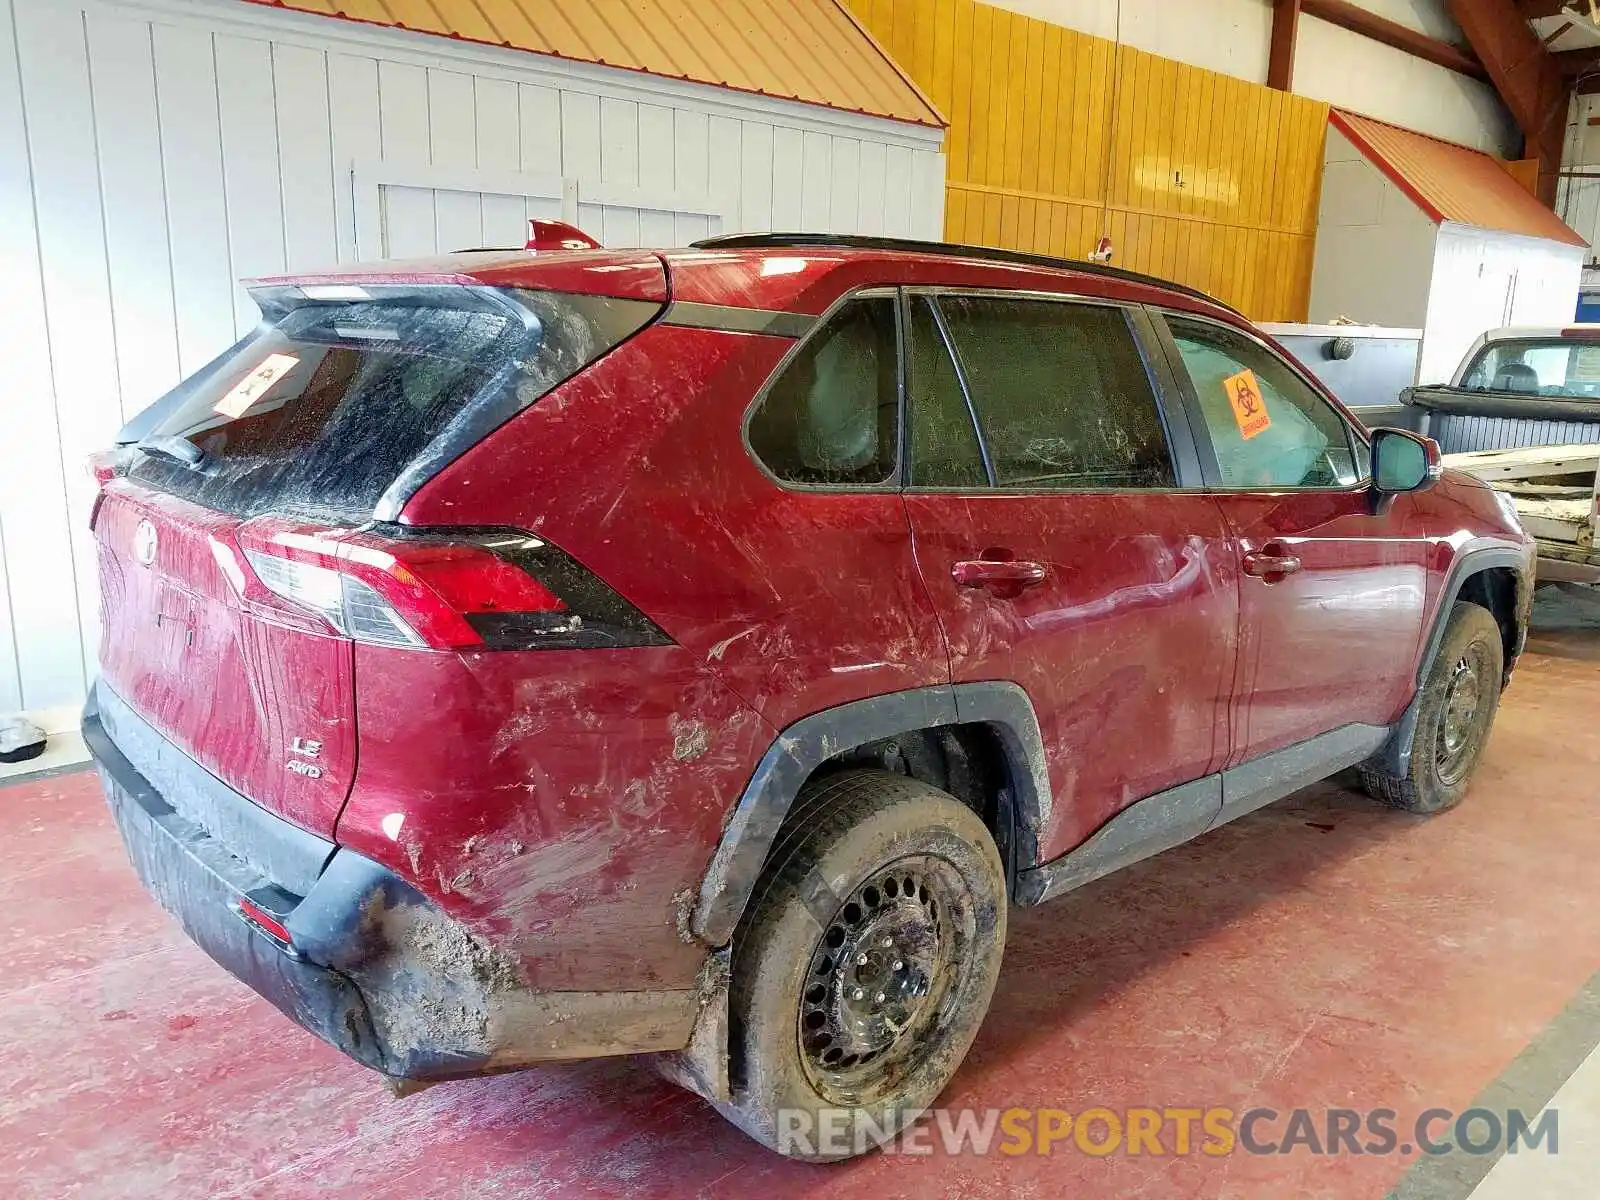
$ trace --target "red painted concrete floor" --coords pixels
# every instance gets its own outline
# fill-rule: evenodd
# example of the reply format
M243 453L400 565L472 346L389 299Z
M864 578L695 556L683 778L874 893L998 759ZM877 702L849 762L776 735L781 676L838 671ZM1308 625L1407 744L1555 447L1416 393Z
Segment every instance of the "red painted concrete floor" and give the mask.
M1541 634L1507 697L1484 767L1464 807L1439 819L1413 819L1326 784L1043 908L1016 914L995 1006L945 1105L1085 1107L1390 1107L1410 1117L1430 1105L1462 1109L1561 1008L1600 964L1599 858L1600 632ZM1065 1145L1049 1157L871 1157L831 1168L792 1164L750 1144L697 1100L630 1062L583 1065L437 1087L406 1100L391 1100L371 1075L298 1030L189 946L134 882L88 772L0 788L0 901L6 949L0 987L0 1194L8 1197L559 1196L578 1194L788 1196L872 1195L1369 1196L1387 1191L1410 1163L1406 1157L1087 1156Z

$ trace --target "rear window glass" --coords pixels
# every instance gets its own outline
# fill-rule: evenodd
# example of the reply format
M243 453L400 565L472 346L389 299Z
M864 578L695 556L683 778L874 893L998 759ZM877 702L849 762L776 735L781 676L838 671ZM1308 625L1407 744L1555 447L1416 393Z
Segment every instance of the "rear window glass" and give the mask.
M1465 375L1461 387L1478 391L1493 391L1567 399L1600 399L1600 341L1507 339L1489 342L1479 354Z
M245 517L273 510L371 516L391 487L415 486L497 426L642 326L658 310L656 304L599 297L448 286L415 288L368 287L339 302L308 302L292 289L258 294L269 320L255 334L159 403L156 419L143 422L132 478L216 509Z

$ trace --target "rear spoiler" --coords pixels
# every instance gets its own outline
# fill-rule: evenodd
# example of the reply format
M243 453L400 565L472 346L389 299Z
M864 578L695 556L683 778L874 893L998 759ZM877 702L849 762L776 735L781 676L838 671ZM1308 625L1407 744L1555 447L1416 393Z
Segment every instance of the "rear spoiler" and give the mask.
M257 330L253 330L184 380L175 387L129 419L119 431L114 444L121 446L132 445L141 441L185 402L195 386L207 379L224 363L232 359L241 348L256 335Z

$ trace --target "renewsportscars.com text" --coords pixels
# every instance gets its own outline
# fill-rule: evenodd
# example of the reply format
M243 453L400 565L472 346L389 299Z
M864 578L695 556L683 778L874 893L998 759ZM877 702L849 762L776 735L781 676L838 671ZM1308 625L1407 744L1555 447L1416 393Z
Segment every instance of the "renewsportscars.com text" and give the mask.
M1489 1154L1530 1150L1559 1153L1559 1113L1551 1108L1529 1117L1519 1110L1429 1108L1405 1123L1393 1109L1246 1109L1195 1107L1087 1108L1076 1113L1058 1108L933 1109L909 1127L898 1110L780 1109L778 1134L780 1152L842 1156L861 1153L881 1143L884 1152L909 1155L1042 1155L1077 1153L1098 1157L1121 1155L1401 1155Z

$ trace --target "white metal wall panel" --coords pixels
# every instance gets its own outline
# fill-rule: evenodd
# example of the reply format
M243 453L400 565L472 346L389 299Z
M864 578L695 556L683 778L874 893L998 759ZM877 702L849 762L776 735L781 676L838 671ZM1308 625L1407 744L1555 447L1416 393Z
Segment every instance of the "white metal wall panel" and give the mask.
M7 604L0 608L0 704L13 709L29 701L42 707L66 701L82 677L82 653L77 634L73 566L65 535L68 524L63 467L60 454L35 208L34 175L28 151L28 129L23 107L13 0L0 0L0 165L0 276L7 290L6 318L0 322L0 349L6 359L9 396L6 436L0 439L0 537L3 541ZM71 624L63 620L63 612L75 614ZM25 702L22 679L31 684Z
M1344 316L1362 323L1420 329L1426 316L1437 232L1435 223L1336 128L1328 128L1309 303L1310 321L1323 323Z
M8 430L8 451L22 480L56 486L47 503L52 519L44 523L31 495L4 517L9 541L49 541L54 568L47 579L19 567L7 572L18 595L42 583L56 612L42 612L18 653L27 657L29 672L42 669L48 708L70 702L98 643L98 613L92 545L85 530L92 496L80 464L85 456L120 418L115 348L87 46L82 23L71 10L27 1L14 14L34 196L33 200L54 404L54 434L30 445ZM27 99L47 89L55 102L41 107Z
M1474 340L1486 330L1507 325L1563 325L1573 320L1585 250L1580 247L1447 223L1440 225L1417 379L1422 383L1447 381Z
M223 349L256 319L238 278L373 257L521 243L529 216L569 214L608 244L682 244L714 232L780 228L938 237L943 223L943 162L938 131L675 81L221 0L0 0L0 265L8 289L2 348L8 368L7 438L0 440L0 710L71 710L94 670L98 608L87 516L93 492L81 464L130 415Z

